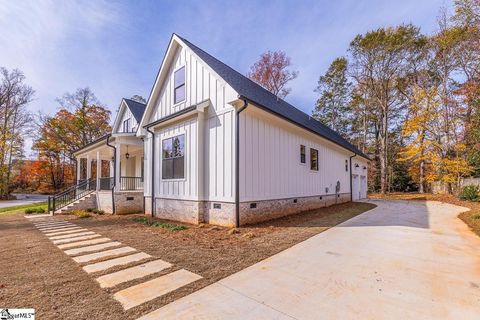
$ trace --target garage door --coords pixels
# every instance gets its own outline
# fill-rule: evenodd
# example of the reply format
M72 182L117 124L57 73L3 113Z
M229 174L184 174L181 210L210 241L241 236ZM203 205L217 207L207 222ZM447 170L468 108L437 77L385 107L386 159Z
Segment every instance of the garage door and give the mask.
M366 176L360 176L360 198L363 199L367 198L367 180Z
M360 180L358 175L353 175L352 178L352 200L355 201L360 199Z

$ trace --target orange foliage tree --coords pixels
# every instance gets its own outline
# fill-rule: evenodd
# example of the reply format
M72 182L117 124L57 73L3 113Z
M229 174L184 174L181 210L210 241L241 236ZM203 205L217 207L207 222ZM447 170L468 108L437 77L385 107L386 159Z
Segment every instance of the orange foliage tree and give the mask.
M109 122L111 112L99 102L93 93L87 88L83 89L79 89L73 94L67 94L60 100L61 106L57 113L52 117L41 117L38 135L34 142L33 148L38 152L38 158L46 164L45 170L48 172L50 189L58 190L73 183L75 174L74 165L73 152L85 145L107 134L111 129Z

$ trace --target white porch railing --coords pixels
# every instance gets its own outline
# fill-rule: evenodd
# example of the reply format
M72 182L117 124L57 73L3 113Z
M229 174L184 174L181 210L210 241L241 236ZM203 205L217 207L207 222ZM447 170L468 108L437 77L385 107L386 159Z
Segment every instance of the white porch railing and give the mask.
M143 177L120 177L120 190L125 191L139 190L143 190L144 181Z

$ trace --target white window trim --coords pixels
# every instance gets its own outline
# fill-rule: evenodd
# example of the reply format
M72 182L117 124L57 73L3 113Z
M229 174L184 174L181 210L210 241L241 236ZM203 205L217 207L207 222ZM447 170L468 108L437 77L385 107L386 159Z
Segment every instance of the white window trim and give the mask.
M320 169L320 150L315 147L311 147L310 145L309 149L310 152L308 152L309 156L309 168L310 172L315 173L319 173ZM317 168L316 170L311 168L311 152L312 149L317 151Z
M173 85L172 99L174 103L173 102L172 108L173 108L187 101L187 65L186 63L182 65L181 65L173 70L172 74L172 78L171 80L173 84ZM185 95L184 99L180 101L175 103L175 75L176 71L180 70L183 66L184 67L185 73L185 85L184 83L185 89Z
M187 157L187 135L185 131L169 134L163 135L165 136L160 137L160 148L159 146L160 154L160 168L159 166L160 180L162 182L182 182L187 181ZM169 179L163 178L162 170L163 158L163 141L180 135L184 135L185 136L184 141L184 149L185 147L184 156L184 178Z
M302 166L305 166L306 168L308 160L307 149L307 145L305 144L300 144L299 147L303 145L305 148L305 163L302 163L300 158L299 164Z
M126 131L125 130L125 123L128 121L129 126L131 127L132 123L131 118L125 118L124 120L123 118L122 127L122 133L131 133L131 131L129 131L133 128L127 128L130 130Z

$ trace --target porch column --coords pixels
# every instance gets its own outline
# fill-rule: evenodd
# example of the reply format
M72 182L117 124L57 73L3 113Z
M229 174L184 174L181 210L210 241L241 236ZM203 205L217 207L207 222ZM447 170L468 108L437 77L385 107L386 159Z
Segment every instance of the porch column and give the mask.
M115 171L115 180L116 178L115 185L115 190L119 191L120 189L120 180L121 170L120 166L121 156L121 146L122 145L118 144L115 150L116 154L115 159L115 163L114 167Z
M91 162L92 160L89 154L88 153L86 159L87 164L86 177L87 181L89 179L91 179Z
M96 190L98 191L100 190L100 186L101 170L101 166L102 162L100 156L100 151L97 151L96 156L96 167L97 175L96 180L97 178Z
M80 158L76 157L76 184L78 184L80 180L81 176L81 159L83 158Z
M114 177L114 171L115 169L114 162L115 161L111 160L109 162L109 176L110 178Z

